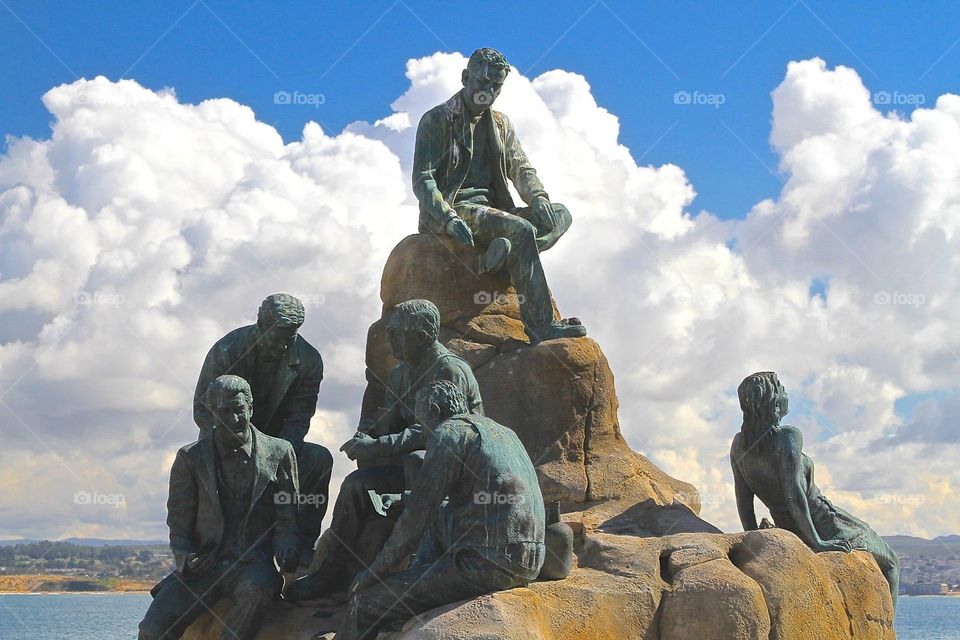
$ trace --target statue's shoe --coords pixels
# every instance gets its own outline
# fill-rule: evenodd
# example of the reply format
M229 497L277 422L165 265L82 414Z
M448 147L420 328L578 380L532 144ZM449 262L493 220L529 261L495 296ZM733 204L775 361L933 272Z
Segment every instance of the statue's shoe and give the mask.
M554 321L537 329L524 328L532 344L544 341L562 338L572 338L583 337L587 335L587 331L577 318L569 318L569 319L558 321Z
M486 251L483 255L478 257L478 275L495 272L502 268L512 248L510 241L506 238L498 237L491 241Z

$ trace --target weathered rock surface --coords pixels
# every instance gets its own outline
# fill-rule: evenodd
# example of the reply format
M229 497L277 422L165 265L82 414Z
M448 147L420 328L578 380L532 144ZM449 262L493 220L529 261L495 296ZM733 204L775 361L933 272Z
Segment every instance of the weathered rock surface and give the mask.
M614 376L598 344L589 338L555 340L529 346L522 327L517 296L505 274L474 275L479 250L432 236L416 234L402 240L388 258L381 284L384 317L369 329L367 345L367 367L382 381L395 363L386 340L384 320L395 305L418 296L433 301L441 311L441 341L473 366L489 416L513 429L519 435L536 466L546 500L560 500L565 506L619 499L635 503L652 498L663 506L679 500L699 512L699 496L694 486L671 477L628 447L620 431Z
M605 640L610 638L661 640L894 640L892 603L885 580L872 557L865 552L813 554L793 533L776 529L726 535L700 518L697 489L671 477L628 447L620 431L613 374L599 346L589 338L550 341L532 347L525 343L516 295L504 276L473 274L477 250L427 236L409 236L398 245L389 258L382 281L384 318L397 303L417 297L432 300L442 311L441 341L473 365L489 416L515 429L536 464L545 499L560 499L569 511L563 518L575 529L577 565L568 578L454 603L410 619L401 631L380 635L381 640ZM305 640L337 628L340 612L316 614L316 605L292 606L278 603L270 612L259 636L261 640ZM369 329L366 362L375 379L384 379L393 363L381 319ZM189 629L186 640L219 638L217 618L207 615Z
M813 554L794 534L777 529L735 534L707 533L679 533L658 537L646 537L646 522L636 522L636 534L626 533L623 520L618 535L586 527L577 512L564 516L579 532L577 550L578 565L566 580L534 583L529 586L440 607L406 623L402 632L381 635L381 640L595 640L615 638L654 640L894 640L892 604L885 581L872 557L866 552ZM278 604L271 612L259 636L260 640L307 640L319 632L335 630L340 616L314 617L315 607ZM189 630L186 640L217 638L217 620L209 615Z

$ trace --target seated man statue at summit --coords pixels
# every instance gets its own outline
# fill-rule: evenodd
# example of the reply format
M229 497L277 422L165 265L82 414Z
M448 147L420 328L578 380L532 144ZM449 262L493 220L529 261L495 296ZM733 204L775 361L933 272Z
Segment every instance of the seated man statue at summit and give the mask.
M252 390L254 413L251 421L263 433L283 439L292 445L297 457L302 494L299 498L298 524L301 544L301 563L308 563L313 554L313 543L318 537L326 507L329 483L333 462L330 452L322 445L304 441L317 407L317 400L323 373L321 354L298 333L304 321L304 306L298 298L286 293L278 293L266 297L260 306L255 324L241 327L226 334L211 347L201 368L194 398L194 419L203 435L215 425L212 413L205 401L206 389L216 377L226 374L237 375L247 380Z
M292 446L285 440L265 435L251 424L254 397L246 380L235 375L222 375L212 381L204 397L213 425L199 440L180 449L171 467L167 519L175 569L150 592L154 597L139 627L139 640L178 640L198 617L211 610L220 599L229 598L232 607L217 620L223 625L218 637L224 640L254 640L267 605L278 598L283 580L274 563L275 559L284 572L296 569L298 558L297 505L298 479L296 459Z
M502 590L526 586L538 576L545 557L545 511L534 465L514 431L488 418L470 414L464 394L450 381L436 381L423 386L416 396L416 413L427 437L426 455L405 507L387 543L367 570L361 572L352 586L346 614L335 639L340 640L371 640L382 630L394 628L413 616L446 604ZM405 563L415 551L415 557L407 568Z
M310 599L347 590L354 577L350 570L351 561L369 562L382 547L389 534L389 527L372 528L364 526L377 513L368 493L397 494L411 488L413 477L418 472L426 444L426 436L413 412L417 393L424 385L439 380L448 381L461 391L471 413L482 415L483 410L479 387L469 364L438 342L440 320L439 311L431 301L418 299L406 301L396 306L387 323L387 337L394 355L400 362L390 371L382 415L377 420L362 424L355 436L341 447L351 459L357 460L359 469L347 475L342 484L333 509L332 521L317 547L312 572L288 586L284 596L289 602Z
M419 123L413 166L413 190L419 201L421 233L447 234L468 247L477 244L487 247L478 267L478 273L492 272L505 267L513 285L524 300L520 310L526 333L532 343L559 338L585 336L587 330L575 320L555 321L548 287L539 254L553 246L572 224L571 215L564 205L552 202L525 154L507 117L491 108L499 94L510 68L503 55L495 50L483 47L472 54L462 75L463 89L446 102L426 112ZM508 178L528 207L516 208L509 192Z

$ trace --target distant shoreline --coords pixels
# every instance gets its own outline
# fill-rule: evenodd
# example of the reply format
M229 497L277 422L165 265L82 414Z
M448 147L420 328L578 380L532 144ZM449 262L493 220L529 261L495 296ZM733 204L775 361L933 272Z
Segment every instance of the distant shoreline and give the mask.
M68 591L64 590L60 591L0 591L0 596L13 595L128 595L138 595L149 594L150 589L142 590L120 590L112 591L108 590L90 591Z
M15 594L106 594L129 593L149 593L156 581L152 581L121 578L101 578L81 576L68 576L44 574L13 574L11 575L0 575L0 594L8 595Z

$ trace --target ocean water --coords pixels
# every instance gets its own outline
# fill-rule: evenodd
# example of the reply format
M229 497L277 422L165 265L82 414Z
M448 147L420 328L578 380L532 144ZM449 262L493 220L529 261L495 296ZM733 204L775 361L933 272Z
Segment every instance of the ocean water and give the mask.
M137 640L137 627L151 600L149 594L12 594L0 595L0 640Z
M895 623L899 640L960 640L960 596L915 596L905 597L901 596L898 601L897 613Z
M136 640L137 626L150 602L150 597L145 594L13 594L0 596L0 640ZM960 597L900 597L896 622L899 640L960 640Z

